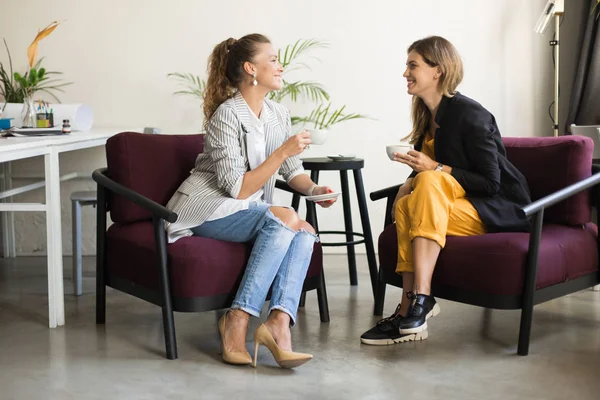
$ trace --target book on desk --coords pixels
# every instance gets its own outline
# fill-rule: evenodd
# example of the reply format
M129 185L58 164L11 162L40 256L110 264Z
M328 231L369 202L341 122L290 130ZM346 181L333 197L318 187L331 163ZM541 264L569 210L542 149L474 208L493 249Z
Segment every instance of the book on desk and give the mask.
M62 127L56 126L55 127L45 128L20 128L12 127L8 129L1 131L0 134L3 137L17 137L40 136L48 136L67 135L70 133L63 133Z

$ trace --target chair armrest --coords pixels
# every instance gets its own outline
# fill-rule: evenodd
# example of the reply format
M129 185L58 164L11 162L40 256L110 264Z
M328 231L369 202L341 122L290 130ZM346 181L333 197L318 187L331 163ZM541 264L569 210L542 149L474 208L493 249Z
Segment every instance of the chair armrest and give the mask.
M107 168L101 168L93 172L92 177L99 185L114 193L122 196L152 213L153 215L172 223L177 221L178 215L162 205L114 181L106 176Z
M277 179L275 183L275 187L278 189L284 190L285 191L299 196L303 196L303 194L291 188L288 183L282 180L278 179Z
M535 296L540 247L542 233L544 212L546 207L549 207L570 197L584 190L592 188L592 197L594 194L594 188L600 184L600 173L593 165L592 170L593 175L574 184L568 186L542 198L520 209L520 213L527 217L533 217L532 228L530 233L522 296L522 314L518 352L519 355L528 355L528 340L531 328L531 318L536 300Z
M387 197L386 209L384 223L384 228L392 223L392 219L391 214L394 201L399 189L402 184L389 187L370 193L370 198L373 202Z
M543 209L553 205L566 199L584 190L597 186L600 182L600 172L598 172L589 177L546 196L533 202L520 210L523 216L529 217L537 213Z
M387 198L391 197L395 198L396 194L397 194L399 189L402 184L401 184L389 187L370 193L370 198L372 201L376 201L387 197Z
M600 210L600 186L596 186L590 189L591 195L591 197L592 207L596 208L596 211L599 212ZM600 165L598 164L593 164L592 167L592 174L595 174L600 172Z

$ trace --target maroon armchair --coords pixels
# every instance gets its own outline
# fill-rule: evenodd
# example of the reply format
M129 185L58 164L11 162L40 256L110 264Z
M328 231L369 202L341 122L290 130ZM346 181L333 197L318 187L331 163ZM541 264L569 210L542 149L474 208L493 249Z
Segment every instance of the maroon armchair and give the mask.
M433 274L432 291L434 296L468 304L497 309L522 309L518 348L518 355L528 355L533 305L600 284L598 228L591 220L592 207L600 207L597 185L600 181L600 167L592 165L593 142L588 138L577 136L565 136L556 138L503 138L508 158L525 176L530 188L533 202L521 211L532 218L532 233L495 233L469 237L448 237L446 246L441 252ZM399 185L371 193L371 200L387 198L385 229L378 239L380 265L374 315L382 315L386 284L402 287L401 277L395 273L397 258L397 236L390 214Z
M164 206L195 164L196 155L203 151L204 135L149 135L127 132L112 137L106 144L107 168L95 171L92 175L98 186L97 231L97 284L96 323L105 324L105 287L109 286L160 306L162 310L167 359L177 359L177 353L173 311L192 312L222 309L230 306L242 277L250 252L250 245L197 237L185 237L167 246L164 221L175 222L178 216ZM316 243L305 281L303 291L316 289L321 321L330 321L322 264L322 249L320 243ZM285 182L279 181L276 186L293 192ZM107 231L107 211L114 222Z

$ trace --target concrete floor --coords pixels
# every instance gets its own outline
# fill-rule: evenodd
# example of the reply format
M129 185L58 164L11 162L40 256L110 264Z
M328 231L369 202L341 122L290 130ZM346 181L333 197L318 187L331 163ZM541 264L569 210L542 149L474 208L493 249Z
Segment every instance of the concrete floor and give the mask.
M47 310L45 258L20 258L0 261L0 400L59 399L205 399L221 398L268 399L463 399L600 399L600 292L586 291L535 307L531 350L528 358L515 355L520 313L512 311L493 311L487 324L483 309L440 300L442 314L429 322L429 339L423 342L377 347L361 345L358 337L377 320L372 315L373 301L364 257L359 258L359 287L349 287L345 256L329 255L325 259L331 320L328 324L320 324L315 293L308 294L306 309L299 311L299 323L293 330L295 349L315 354L314 361L295 370L279 369L265 347L259 351L259 368L229 366L222 363L218 355L219 338L216 326L219 313L175 314L180 359L173 361L165 360L160 308L113 290L108 290L107 325L95 326L94 258L85 259L84 296L77 298L72 295L71 280L65 280L66 327L47 329ZM389 288L385 310L386 315L394 310L401 291ZM65 260L66 277L70 268L69 258ZM247 348L253 353L250 333ZM254 320L250 332L259 323Z

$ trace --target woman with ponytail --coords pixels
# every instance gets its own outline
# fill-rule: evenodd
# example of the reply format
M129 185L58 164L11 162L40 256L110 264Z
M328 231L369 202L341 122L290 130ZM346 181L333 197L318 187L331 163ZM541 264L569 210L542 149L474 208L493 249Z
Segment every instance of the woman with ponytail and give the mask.
M246 334L250 316L259 317L268 292L272 288L267 321L255 331L255 367L259 343L267 346L281 367L291 368L309 361L313 355L292 352L290 326L294 326L302 288L317 237L312 226L298 217L293 209L272 205L276 176L280 173L293 189L308 196L333 192L329 187L316 185L304 172L299 155L311 144L309 132L292 135L290 115L286 108L265 98L269 92L281 89L283 68L278 61L277 52L265 36L252 33L237 40L231 38L217 44L209 58L208 79L204 101L204 110L206 134L204 152L197 157L195 168L174 194L167 206L179 215L176 223L166 225L169 243L186 236L196 235L225 241L253 243L252 251L237 293L230 309L219 321L222 357L225 362L233 364L252 364L252 359L246 348ZM321 207L329 207L334 201L320 202Z
M453 45L442 37L432 36L414 42L408 49L406 69L403 75L407 80L408 94L412 95L412 110L413 130L407 138L414 147L408 154L395 153L395 160L411 167L413 171L399 190L395 200L392 217L395 221L398 240L398 256L396 272L402 275L403 291L401 302L391 316L382 320L360 337L363 344L384 345L428 338L427 319L438 314L440 309L431 292L431 279L440 251L445 246L446 236L460 236L479 235L487 232L528 231L530 222L517 211L531 202L526 179L508 160L494 116L477 102L463 95L456 90L463 77L463 67L461 59Z

